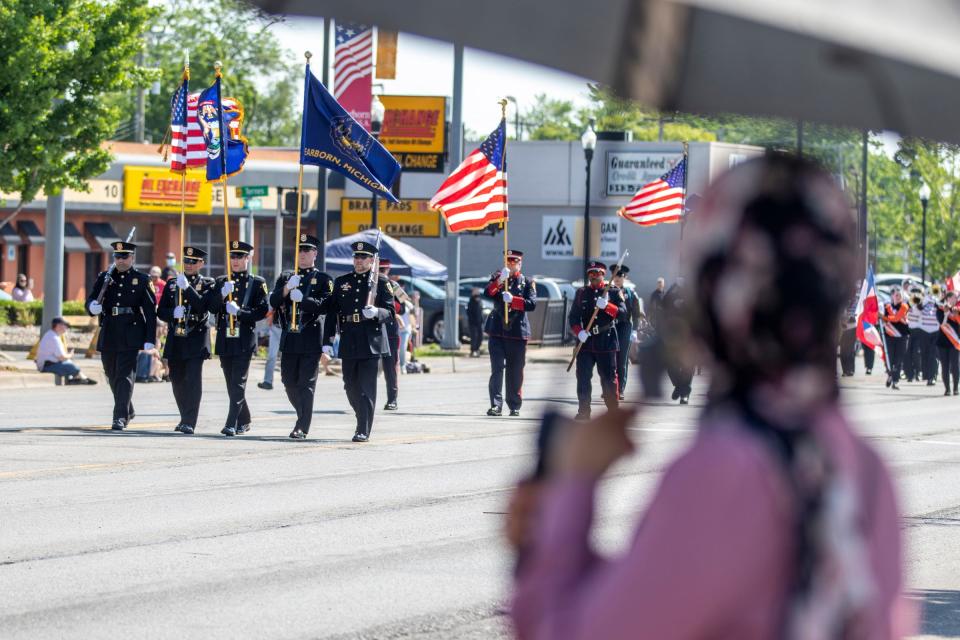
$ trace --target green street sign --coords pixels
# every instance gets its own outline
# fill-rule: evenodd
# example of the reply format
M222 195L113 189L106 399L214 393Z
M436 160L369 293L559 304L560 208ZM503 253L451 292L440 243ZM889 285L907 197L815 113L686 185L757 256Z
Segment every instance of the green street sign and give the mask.
M269 187L265 185L257 185L255 186L241 186L236 188L237 197L244 199L267 196L269 193Z
M245 199L243 204L243 208L247 210L259 210L263 208L262 200L258 198L254 198L252 199Z

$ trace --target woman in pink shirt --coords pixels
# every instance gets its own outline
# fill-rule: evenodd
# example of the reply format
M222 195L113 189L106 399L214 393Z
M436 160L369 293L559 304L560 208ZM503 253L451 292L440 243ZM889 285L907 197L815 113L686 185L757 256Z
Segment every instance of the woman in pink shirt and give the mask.
M619 558L600 558L589 546L596 484L613 462L633 450L625 429L636 416L631 411L614 411L589 423L574 424L550 457L548 480L520 484L511 503L507 535L521 555L511 616L517 636L525 640L757 639L784 638L803 640L896 638L908 631L910 619L902 598L902 545L897 504L889 474L875 452L850 427L837 403L836 349L839 318L855 269L853 244L854 226L848 202L829 176L810 163L777 154L740 165L711 186L690 226L687 275L694 288L685 344L710 356L711 385L696 438L665 472L627 550Z

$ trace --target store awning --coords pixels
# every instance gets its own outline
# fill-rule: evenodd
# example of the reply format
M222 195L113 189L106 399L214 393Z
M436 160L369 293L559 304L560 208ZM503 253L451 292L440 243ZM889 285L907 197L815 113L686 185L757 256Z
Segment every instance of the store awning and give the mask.
M46 244L46 239L44 235L33 221L27 220L22 220L17 222L17 229L21 235L27 239L27 244L41 246Z
M91 248L89 244L74 224L70 222L65 222L64 231L64 251L68 253L75 252L90 252Z
M7 245L18 245L23 244L20 236L11 224L7 223L0 229L0 242Z
M112 251L111 243L121 239L109 222L86 222L84 225L85 231L93 237L94 241L94 250L99 249L103 251Z

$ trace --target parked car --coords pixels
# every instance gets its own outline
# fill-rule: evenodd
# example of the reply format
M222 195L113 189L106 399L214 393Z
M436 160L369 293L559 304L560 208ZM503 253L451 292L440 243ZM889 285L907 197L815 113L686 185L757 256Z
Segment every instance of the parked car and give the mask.
M402 275L398 277L398 281L407 293L412 295L415 290L420 293L420 304L423 311L423 319L424 341L429 342L441 342L443 337L444 325L443 319L446 294L444 288L429 280ZM469 295L458 297L459 314L459 328L462 340L469 340L469 334L466 310ZM484 318L494 309L492 303L488 300L481 300Z

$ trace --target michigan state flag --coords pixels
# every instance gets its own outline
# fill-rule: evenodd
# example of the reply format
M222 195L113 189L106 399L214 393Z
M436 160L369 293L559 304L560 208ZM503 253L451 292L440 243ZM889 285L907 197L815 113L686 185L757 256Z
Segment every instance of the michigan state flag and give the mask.
M306 70L303 117L302 122L300 163L325 166L344 175L375 194L393 202L399 202L390 190L401 171L400 164L378 141L348 114L311 72L308 63Z
M209 183L242 171L248 152L246 138L240 134L243 120L243 109L238 100L231 100L229 108L225 110L221 94L221 79L218 75L213 85L200 93L197 103L197 116L206 149L206 178Z

